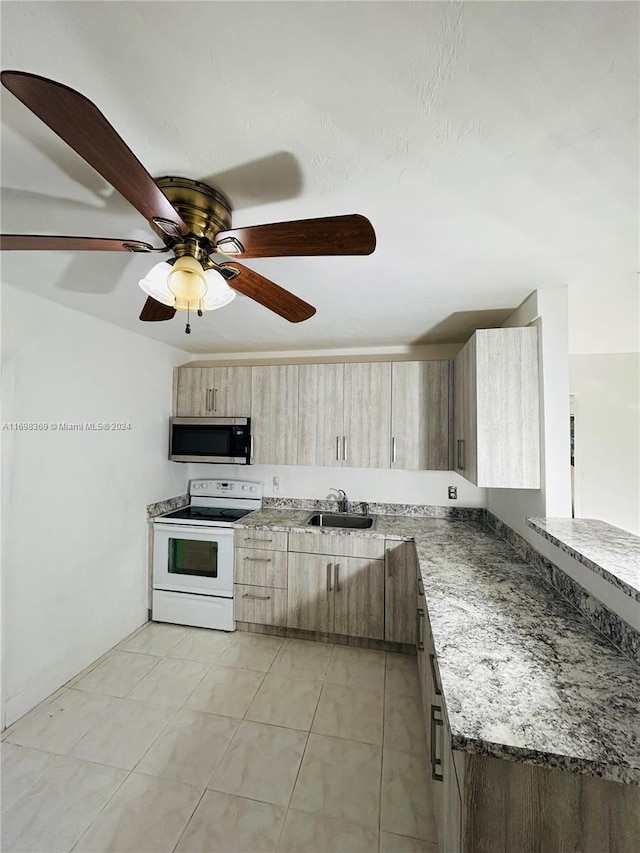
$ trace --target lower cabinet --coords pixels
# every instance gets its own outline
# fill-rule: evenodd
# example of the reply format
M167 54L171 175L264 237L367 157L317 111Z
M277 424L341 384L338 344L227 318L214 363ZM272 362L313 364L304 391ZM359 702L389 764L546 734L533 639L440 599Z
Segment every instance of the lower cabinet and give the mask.
M388 641L414 645L416 641L416 621L413 617L413 600L415 593L415 581L417 569L417 556L414 541L403 541L385 540L385 555L384 590L385 606L384 639Z
M426 596L419 576L415 591L416 643L436 822L440 853L543 853L561 851L580 851L584 853L637 853L640 834L640 787L526 763L454 750L429 622Z
M285 626L287 615L287 594L288 560L287 549L288 533L279 531L247 530L239 529L234 532L234 617L236 621L266 625Z
M382 540L321 534L317 535L300 534L292 532L290 536L287 627L373 639L384 639L384 544Z

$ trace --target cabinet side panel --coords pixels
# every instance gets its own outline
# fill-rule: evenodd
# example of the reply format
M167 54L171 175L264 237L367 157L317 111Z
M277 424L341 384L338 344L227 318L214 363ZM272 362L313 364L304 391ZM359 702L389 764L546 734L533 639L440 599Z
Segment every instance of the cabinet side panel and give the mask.
M542 851L578 850L582 853L637 853L640 830L640 787L536 766L477 755L469 755L466 762L464 831L466 852L489 850L493 853L538 853Z
M386 542L385 559L385 640L411 644L416 643L416 629L415 606L417 566L417 557L414 543L389 540Z

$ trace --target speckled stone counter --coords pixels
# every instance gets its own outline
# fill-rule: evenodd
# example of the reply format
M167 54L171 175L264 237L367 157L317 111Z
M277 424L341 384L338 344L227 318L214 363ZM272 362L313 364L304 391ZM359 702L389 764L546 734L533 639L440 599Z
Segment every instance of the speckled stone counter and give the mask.
M620 782L640 784L640 669L608 643L584 617L547 584L535 568L520 558L511 546L480 522L412 517L378 516L374 530L358 531L303 527L308 511L267 509L249 515L235 526L261 529L302 530L311 535L330 534L415 540L454 749L483 754L591 775Z
M526 522L534 531L591 570L595 572L629 596L640 602L640 537L602 521L593 519L531 518Z

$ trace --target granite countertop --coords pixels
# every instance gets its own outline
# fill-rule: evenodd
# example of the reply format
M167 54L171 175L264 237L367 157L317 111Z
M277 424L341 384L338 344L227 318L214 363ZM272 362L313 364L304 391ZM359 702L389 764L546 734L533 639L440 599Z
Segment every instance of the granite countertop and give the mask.
M605 640L593 626L549 585L533 566L521 559L512 547L481 522L412 517L378 516L373 531L301 527L310 511L267 509L251 514L234 526L261 529L301 530L312 535L327 534L415 540L454 749L537 764L627 783L640 784L640 669Z
M533 518L527 520L527 524L537 533L634 599L640 602L640 537L602 521L593 519Z

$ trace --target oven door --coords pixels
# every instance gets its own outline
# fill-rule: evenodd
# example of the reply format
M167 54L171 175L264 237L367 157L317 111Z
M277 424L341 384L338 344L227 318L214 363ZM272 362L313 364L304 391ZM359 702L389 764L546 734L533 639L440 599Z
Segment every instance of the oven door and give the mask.
M163 590L233 598L233 529L175 524L155 523L154 529L153 588Z

